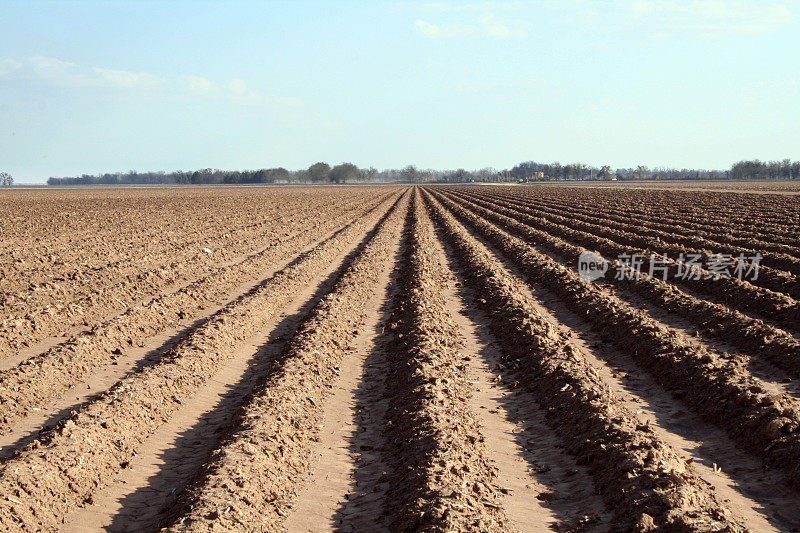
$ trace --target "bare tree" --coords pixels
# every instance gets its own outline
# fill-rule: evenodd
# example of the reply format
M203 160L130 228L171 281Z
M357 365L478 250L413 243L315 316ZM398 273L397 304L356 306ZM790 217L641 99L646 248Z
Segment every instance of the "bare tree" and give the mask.
M405 181L414 182L418 181L419 177L419 172L415 165L408 165L401 170L402 177Z
M9 187L13 185L13 178L9 173L5 172L0 172L0 185L2 186Z

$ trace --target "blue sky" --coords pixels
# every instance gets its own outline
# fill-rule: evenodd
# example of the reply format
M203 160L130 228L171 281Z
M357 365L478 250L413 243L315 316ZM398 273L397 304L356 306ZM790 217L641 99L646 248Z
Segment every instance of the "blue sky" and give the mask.
M4 0L0 5L0 171L10 171L18 183L42 183L49 177L108 171L214 168L237 169L282 166L301 169L319 160L385 168L414 164L426 168L508 168L523 160L579 162L617 167L636 165L723 168L742 158L800 159L800 7L797 1L565 0L558 1L461 3L391 2L167 2L145 1L49 2Z

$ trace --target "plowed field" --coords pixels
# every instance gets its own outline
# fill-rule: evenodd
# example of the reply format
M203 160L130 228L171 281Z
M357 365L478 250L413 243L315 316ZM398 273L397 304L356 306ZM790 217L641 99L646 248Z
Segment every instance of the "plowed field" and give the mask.
M9 191L0 196L0 531L642 531L790 531L800 526L800 196L770 192L541 186L146 188ZM590 281L578 271L579 259L588 250L607 262L606 275ZM748 276L718 275L720 267L734 273L738 256ZM623 257L642 256L641 275ZM689 256L701 264L685 277Z

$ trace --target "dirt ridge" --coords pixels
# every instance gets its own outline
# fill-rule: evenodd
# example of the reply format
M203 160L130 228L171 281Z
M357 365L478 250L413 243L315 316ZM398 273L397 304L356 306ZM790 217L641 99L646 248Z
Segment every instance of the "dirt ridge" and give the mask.
M13 499L0 503L0 521L7 529L23 523L52 528L70 510L91 500L92 492L109 481L117 469L124 466L143 440L166 421L188 395L213 375L231 351L254 334L269 317L280 311L291 298L292 289L308 283L325 263L335 257L392 207L387 206L380 212L369 214L356 220L270 278L255 290L226 308L177 345L168 357L123 379L102 396L20 451L0 466L0 492Z
M796 401L786 395L771 394L762 382L747 372L743 361L724 358L684 342L641 312L633 309L603 292L594 283L582 281L576 272L541 254L528 244L445 199L446 206L456 217L494 245L528 276L541 282L564 300L576 313L589 319L607 341L626 351L635 340L634 357L665 387L676 392L685 403L713 423L725 429L733 439L745 448L765 458L770 465L785 471L789 482L796 486L800 485L800 430L800 410Z
M520 372L520 384L529 390L541 407L549 412L549 422L569 446L569 451L586 462L595 477L597 487L614 513L614 525L621 530L648 531L660 526L679 531L709 531L740 530L739 525L731 521L725 508L674 451L640 424L636 417L611 397L605 384L587 362L538 315L531 304L525 301L509 274L475 247L462 226L429 196L425 196L433 217L444 233L444 239L461 265L466 279L484 306L493 313L491 328L509 357L507 364Z
M275 373L253 392L237 418L235 426L227 439L217 450L194 484L176 503L168 531L209 531L221 529L235 529L258 523L260 531L280 531L298 486L306 476L311 457L309 444L318 429L322 405L338 372L338 366L350 341L357 335L363 307L379 278L380 266L390 254L392 242L398 235L403 212L407 209L406 201L401 199L381 221L363 248L342 274L332 290L313 310L296 335L287 345L280 358L281 362Z
M755 357L762 357L795 375L800 375L800 342L788 333L745 315L735 309L694 297L672 284L643 273L640 277L633 275L628 278L619 279L611 274L607 276L608 282L644 297L664 309L691 319L706 333L732 343ZM538 230L513 217L491 219L501 223L508 232L553 252L564 259L563 263L577 264L578 257L587 249L572 244L565 240ZM609 271L613 272L621 266L615 258L609 261Z
M431 225L416 196L406 222L406 247L400 263L400 288L394 300L385 348L389 356L389 368L386 378L389 401L386 432L387 449L394 467L384 508L392 531L447 531L462 530L504 531L510 527L500 502L496 470L487 458L482 436L477 421L469 406L469 390L462 353L463 343L452 317L448 316L440 286L444 281L445 270L436 257Z

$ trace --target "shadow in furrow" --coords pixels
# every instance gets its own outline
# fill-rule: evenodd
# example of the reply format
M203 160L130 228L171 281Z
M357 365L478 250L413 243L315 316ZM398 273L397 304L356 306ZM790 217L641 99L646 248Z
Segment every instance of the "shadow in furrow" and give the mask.
M373 531L389 531L381 513L391 467L383 456L386 444L383 432L388 401L385 393L387 369L384 330L392 312L398 288L399 270L395 267L390 274L390 281L385 290L379 316L373 330L374 343L363 364L363 373L354 392L356 402L354 407L356 430L348 437L350 454L353 459L354 470L351 474L351 489L333 517L333 529L340 532ZM396 252L392 262L399 266L405 243L404 241Z
M540 505L550 511L557 522L559 530L570 531L596 531L607 530L611 518L602 500L595 492L593 478L586 467L578 465L572 456L567 455L559 438L547 425L545 413L525 390L514 388L515 377L510 371L506 372L501 360L502 347L489 328L490 318L475 305L476 296L471 288L458 282L454 288L460 304L459 312L474 324L478 343L482 348L473 355L479 356L497 380L496 387L503 394L497 399L503 413L497 413L520 429L513 437L520 452L520 456L528 466L528 473L532 483L544 487L537 496ZM441 233L441 227L434 229L444 251L450 270L460 277L460 269Z
M795 530L800 523L796 493L786 487L780 472L766 467L758 456L737 447L723 429L709 423L672 392L656 384L651 374L628 355L604 341L596 328L569 308L556 294L521 272L513 262L473 229L465 225L465 229L508 270L528 286L537 302L558 324L574 333L572 343L583 345L587 356L605 379L618 391L628 395L631 409L645 419L649 417L655 430L662 439L691 461L702 478L711 486L710 478L714 483L715 491L726 499L737 499L739 513L747 512L750 521L765 522L779 530Z
M121 509L115 514L108 531L134 531L164 527L170 524L182 510L177 503L183 491L203 477L203 468L216 448L234 435L238 424L236 415L255 387L284 365L283 352L285 344L290 341L303 321L318 302L335 288L337 282L356 256L360 254L390 212L390 210L366 234L356 247L345 256L337 268L319 284L312 295L297 312L282 319L272 330L266 342L259 346L256 352L247 362L245 372L239 380L226 386L227 392L213 409L203 414L190 429L180 433L178 439L159 456L162 463L159 467L158 473L150 477L145 484L121 500ZM284 268L300 261L311 252L306 250ZM326 239L330 240L345 229L341 228Z
M18 450L37 439L46 442L48 434L57 428L59 424L73 412L77 412L86 406L96 401L108 391L108 386L81 400L69 405L53 413L33 430L23 434L15 441L0 447L0 461L7 459L12 456ZM140 358L136 360L130 369L122 374L114 383L159 362L180 342L205 324L214 314L200 318L180 329L157 347L148 351ZM86 383L81 381L79 385L85 387ZM119 364L114 362L109 365Z

